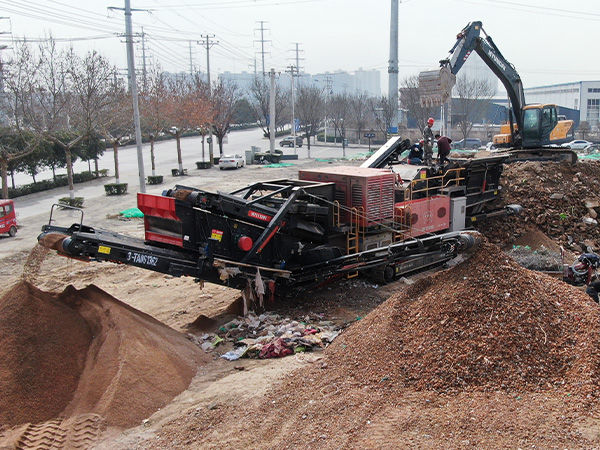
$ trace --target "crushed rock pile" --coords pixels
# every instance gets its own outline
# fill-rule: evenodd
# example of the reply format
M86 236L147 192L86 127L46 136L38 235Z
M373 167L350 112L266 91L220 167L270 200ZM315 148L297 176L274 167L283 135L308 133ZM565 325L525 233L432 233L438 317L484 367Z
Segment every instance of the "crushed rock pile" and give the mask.
M583 390L594 396L600 395L600 331L598 327L600 312L591 299L580 291L555 279L522 268L493 245L486 243L466 262L416 283L404 293L392 298L338 338L328 350L333 365L359 383L389 383L423 389L442 391L471 390L494 391L498 390L543 389L566 384L570 389Z
M86 414L98 415L108 426L127 427L135 425L169 402L174 397L187 388L196 371L197 365L210 359L183 335L145 314L130 307L93 285L81 290L69 287L59 294L43 292L23 280L10 289L0 300L0 358L3 362L0 371L0 387L3 393L0 403L0 425L11 426L27 422L35 423L59 417L80 417Z
M588 245L594 251L600 250L600 227L599 223L600 207L600 161L579 162L574 166L564 163L528 161L509 164L505 166L501 181L503 188L501 199L503 204L520 204L525 208L521 216L486 221L480 224L479 228L491 242L499 244L510 244L529 226L536 227L557 243L576 253L586 252Z

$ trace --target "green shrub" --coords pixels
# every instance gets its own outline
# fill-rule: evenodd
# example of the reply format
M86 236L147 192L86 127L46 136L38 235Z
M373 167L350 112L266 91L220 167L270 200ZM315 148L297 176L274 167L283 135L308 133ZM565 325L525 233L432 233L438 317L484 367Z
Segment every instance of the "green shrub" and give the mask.
M60 205L72 206L73 207L81 208L83 207L84 199L83 197L76 197L72 199L69 197L61 197L63 198L59 198L58 203Z
M163 177L162 175L158 175L156 176L148 176L147 179L148 184L152 185L161 184L163 183Z
M106 195L122 195L127 193L127 189L128 185L127 183L112 183L108 184L104 184Z

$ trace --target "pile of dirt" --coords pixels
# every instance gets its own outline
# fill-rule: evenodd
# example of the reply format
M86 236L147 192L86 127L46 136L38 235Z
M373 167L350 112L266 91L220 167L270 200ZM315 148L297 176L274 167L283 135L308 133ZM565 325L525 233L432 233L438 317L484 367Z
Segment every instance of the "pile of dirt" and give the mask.
M0 423L11 426L27 422L41 422L57 416L71 401L85 366L87 352L93 339L92 331L83 317L49 293L43 292L28 283L21 282L8 291L0 300L0 381L2 395L0 399Z
M591 411L600 392L600 335L597 325L600 315L597 306L582 292L549 277L522 268L491 244L486 243L468 261L418 282L393 296L342 334L325 350L323 359L288 376L262 399L244 406L218 406L205 409L196 408L165 427L141 448L188 448L189 443L201 440L205 449L241 446L257 448L397 448L401 441L409 448L512 448L516 445L540 448L584 447L587 440L572 429L583 411Z
M524 231L536 227L556 243L576 253L583 253L589 246L594 251L600 250L600 227L598 223L600 212L600 161L579 162L574 166L564 163L528 161L509 164L505 166L501 181L503 191L500 200L503 204L521 204L525 209L521 216L490 220L479 225L479 229L493 242L499 244L512 244Z
M171 401L174 397L187 388L196 371L198 365L211 359L182 334L119 301L93 285L81 290L69 287L59 294L45 293L23 281L11 288L0 302L0 353L3 363L0 369L0 381L3 394L0 405L0 419L5 426L28 422L39 422L58 417L80 417L91 414L102 418L106 425L125 428L135 425Z
M376 383L385 378L390 383L422 389L441 391L478 390L488 391L507 390L537 390L567 384L573 389L588 389L587 393L596 397L600 395L600 335L597 325L600 313L589 297L580 291L550 277L524 269L491 244L485 244L467 262L417 283L401 294L393 298L339 338L330 348L330 355L335 364L347 371L357 383ZM385 364L379 363L385 354Z

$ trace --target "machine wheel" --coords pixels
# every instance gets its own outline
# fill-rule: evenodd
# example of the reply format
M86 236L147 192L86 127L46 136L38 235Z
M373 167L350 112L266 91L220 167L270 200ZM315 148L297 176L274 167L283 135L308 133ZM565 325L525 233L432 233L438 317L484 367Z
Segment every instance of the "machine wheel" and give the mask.
M393 281L395 277L395 269L390 265L378 267L370 271L369 276L374 282L381 284L387 284Z
M225 168L221 167L220 166L220 170L223 170Z
M11 228L9 230L9 235L10 237L14 237L15 236L17 232L17 228L15 226L11 226Z

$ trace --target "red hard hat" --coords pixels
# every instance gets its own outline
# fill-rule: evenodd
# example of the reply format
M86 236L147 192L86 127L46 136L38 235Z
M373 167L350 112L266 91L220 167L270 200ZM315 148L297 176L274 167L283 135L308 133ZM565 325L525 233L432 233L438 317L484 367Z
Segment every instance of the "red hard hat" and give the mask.
M427 122L427 123L432 124L434 123L434 119L433 118L429 118Z

